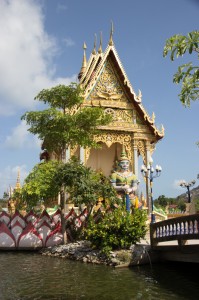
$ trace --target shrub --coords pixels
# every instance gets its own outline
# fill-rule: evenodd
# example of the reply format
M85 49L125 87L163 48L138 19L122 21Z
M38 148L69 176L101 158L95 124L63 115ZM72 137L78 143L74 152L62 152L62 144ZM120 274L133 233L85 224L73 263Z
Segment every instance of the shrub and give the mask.
M140 241L141 238L144 238L147 230L146 224L147 216L145 211L141 210L135 209L132 214L128 212L123 208L117 208L105 214L103 218L97 223L94 220L91 215L87 226L84 230L84 238L90 241L94 247L99 249L106 253L111 250L126 249L130 247L130 245L134 244Z

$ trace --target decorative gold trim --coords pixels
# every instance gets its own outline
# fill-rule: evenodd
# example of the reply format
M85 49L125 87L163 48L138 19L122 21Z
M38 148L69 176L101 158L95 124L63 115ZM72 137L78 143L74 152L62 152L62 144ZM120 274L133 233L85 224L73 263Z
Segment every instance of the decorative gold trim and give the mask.
M90 155L90 153L91 149L87 147L85 150L85 165L88 160Z
M77 145L72 148L70 148L70 157L74 156L76 151L78 150L79 146Z
M141 155L143 160L144 164L146 164L146 152L145 141L143 140L135 140L135 145L137 146L138 154L139 155Z
M133 157L132 155L133 151L132 140L132 136L128 134L107 132L97 135L95 135L94 139L97 143L101 143L99 142L106 144L109 149L113 143L118 143L125 146L125 148L129 159L133 164ZM85 163L88 161L90 154L91 149L90 148L86 148L85 151Z

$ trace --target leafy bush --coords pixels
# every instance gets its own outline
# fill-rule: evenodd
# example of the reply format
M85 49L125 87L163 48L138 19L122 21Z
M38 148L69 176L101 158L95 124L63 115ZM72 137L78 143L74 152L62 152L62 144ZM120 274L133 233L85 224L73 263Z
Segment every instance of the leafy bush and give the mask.
M126 249L130 247L130 245L134 244L140 241L141 238L144 238L147 230L146 225L147 216L145 211L136 209L134 210L133 214L129 213L123 208L117 208L105 214L103 218L97 223L95 221L91 215L87 226L84 230L84 238L90 241L94 247L99 249L106 254L111 250Z
M196 212L197 211L199 211L199 199L194 199L195 205Z

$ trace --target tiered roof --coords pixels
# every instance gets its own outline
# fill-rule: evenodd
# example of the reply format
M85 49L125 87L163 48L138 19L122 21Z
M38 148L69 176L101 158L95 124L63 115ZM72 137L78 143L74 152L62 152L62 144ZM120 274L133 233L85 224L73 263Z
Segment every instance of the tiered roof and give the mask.
M84 50L82 66L78 77L81 85L84 90L85 105L119 108L127 109L134 109L139 119L147 125L150 132L155 138L155 142L164 137L164 129L163 125L159 130L155 124L155 116L154 112L150 117L142 103L142 95L140 89L137 96L127 76L116 50L113 40L113 24L112 26L108 45L104 53L102 50L102 36L100 36L100 43L98 51L96 51L96 40L95 38L93 50L88 61L86 58L86 44L84 43ZM105 71L109 73L115 76L115 82L108 82L104 85L100 83L100 81ZM133 131L133 129L127 127L124 129L128 131ZM122 131L122 128L116 128Z

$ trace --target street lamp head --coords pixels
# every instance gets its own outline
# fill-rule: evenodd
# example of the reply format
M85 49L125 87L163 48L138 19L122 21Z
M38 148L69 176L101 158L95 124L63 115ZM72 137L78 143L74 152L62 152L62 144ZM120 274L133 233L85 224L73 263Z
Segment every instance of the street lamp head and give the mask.
M146 173L147 171L146 167L144 166L146 165L142 165L141 167L141 171L142 173Z
M179 185L182 187L187 188L188 202L191 203L191 200L190 187L192 187L195 183L197 181L193 180L189 182L185 182L184 180L182 181L181 181Z
M191 182L187 182L183 180L178 184L182 187L186 187L185 188L191 187L197 182L195 180L189 181Z
M185 180L181 180L179 183L179 184L182 188L185 184L186 183Z
M162 171L162 167L160 165L156 165L156 172L158 173Z

